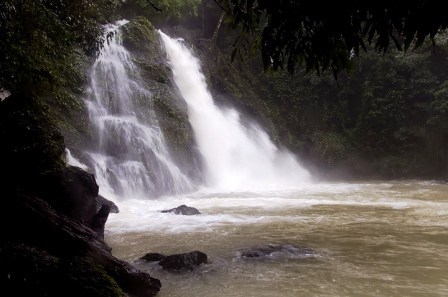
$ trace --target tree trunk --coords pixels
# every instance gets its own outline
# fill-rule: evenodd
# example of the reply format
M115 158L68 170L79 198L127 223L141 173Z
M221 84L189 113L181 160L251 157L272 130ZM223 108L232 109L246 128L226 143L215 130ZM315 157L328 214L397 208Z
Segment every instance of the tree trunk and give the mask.
M216 27L213 34L212 39L212 43L216 43L217 38L219 33L220 28L224 19L226 13L224 10L221 14Z

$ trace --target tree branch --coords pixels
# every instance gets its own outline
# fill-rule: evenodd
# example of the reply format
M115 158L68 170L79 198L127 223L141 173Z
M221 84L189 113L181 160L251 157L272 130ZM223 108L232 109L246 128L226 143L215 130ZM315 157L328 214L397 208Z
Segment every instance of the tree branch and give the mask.
M152 2L151 0L147 0L150 5L157 11L155 12L162 12L162 9L161 9L153 3Z
M224 7L220 1L218 0L214 0L214 1L221 9L227 13L231 14L230 13L230 9Z

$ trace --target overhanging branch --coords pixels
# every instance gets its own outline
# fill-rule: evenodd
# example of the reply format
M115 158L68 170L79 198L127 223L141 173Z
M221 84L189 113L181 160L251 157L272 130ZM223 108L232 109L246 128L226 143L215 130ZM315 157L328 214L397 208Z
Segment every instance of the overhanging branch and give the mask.
M162 12L162 9L161 9L157 6L150 0L147 0L150 5L157 11L155 12Z

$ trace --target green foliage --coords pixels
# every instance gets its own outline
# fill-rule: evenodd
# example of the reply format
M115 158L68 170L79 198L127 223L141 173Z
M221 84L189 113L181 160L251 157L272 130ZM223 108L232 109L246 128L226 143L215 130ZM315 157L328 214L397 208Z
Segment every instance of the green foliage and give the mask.
M212 67L212 81L215 88L231 94L235 97L231 103L247 115L258 114L262 119L257 118L276 140L301 156L303 161L307 161L328 173L339 168L346 172L355 172L355 176L364 177L370 176L394 178L401 177L442 177L448 172L448 87L447 80L448 54L445 35L440 35L436 48L426 42L417 50L412 50L405 54L392 50L387 56L373 50L353 59L354 67L350 76L341 74L336 82L330 73L319 76L302 70L293 76L285 71L263 71L254 60L246 59L230 65L221 62L225 59L214 54L204 63ZM226 49L227 59L233 47L229 42Z
M334 166L337 162L342 160L346 158L349 150L348 145L343 135L333 132L315 132L313 141L315 150L315 152L322 157L327 166Z
M51 89L55 86L64 85L76 78L79 71L77 63L83 60L82 55L92 55L97 51L101 43L98 37L101 31L100 24L106 20L103 16L108 14L114 6L114 0L102 0L98 1L78 0L71 1L65 0L5 0L0 3L0 87L10 90L13 94L16 90L41 91Z
M65 152L64 139L52 118L51 114L47 106L41 103L36 97L28 96L19 96L14 94L0 103L0 138L7 140L0 148L0 154L3 168L8 174L8 178L13 182L34 183L36 177L49 173L57 171L65 167Z
M201 0L157 0L159 1L154 1L160 9L164 12L168 13L173 16L178 18L182 16L189 15L196 15L197 13L197 8L198 6L201 2ZM139 0L142 1L144 0Z
M197 8L201 1L202 0L150 0L152 1L144 0L128 0L123 2L124 9L133 10L134 14L140 15L144 15L148 17L153 21L153 19L158 17L159 14L166 18L171 17L177 19L187 16L193 16L197 15ZM154 4L154 6L151 5L150 2ZM158 11L159 8L162 11Z
M260 39L260 43L265 67L271 67L275 70L285 68L290 72L294 72L297 65L304 67L307 72L312 70L317 73L330 69L336 74L340 71L350 69L352 65L350 57L359 53L360 49L367 50L367 44L373 44L376 50L380 52L386 52L392 42L398 50L408 49L413 42L415 48L421 46L427 37L433 39L440 29L445 29L448 25L448 20L442 12L444 8L442 2L432 1L354 1L282 1L260 0L215 0L232 18L233 28L240 28L243 36L247 32Z

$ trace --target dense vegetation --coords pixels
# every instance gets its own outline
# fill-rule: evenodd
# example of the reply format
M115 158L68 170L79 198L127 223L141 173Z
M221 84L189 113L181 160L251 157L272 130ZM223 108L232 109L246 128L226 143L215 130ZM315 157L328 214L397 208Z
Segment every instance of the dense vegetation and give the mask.
M201 55L209 69L210 81L216 96L226 104L237 105L246 115L254 117L272 132L279 144L285 145L300 155L309 166L316 166L321 174L328 177L387 178L416 177L431 178L446 177L448 172L447 145L447 102L446 91L448 49L446 35L440 33L435 39L435 46L429 41L425 42L417 49L409 49L406 53L392 48L387 54L378 53L373 46L351 60L352 68L349 72L340 73L337 82L330 73L319 76L298 68L296 75L291 75L285 71L263 71L260 53L244 56L229 66L229 58L234 50L234 40L240 33L232 31L233 23L223 23L216 44L205 46L197 42ZM212 35L219 23L220 10L209 4L206 13L210 27L205 36L213 44ZM232 100L225 99L228 94L233 96ZM197 27L197 35L202 34Z
M313 70L319 73L331 68L335 74L351 65L350 57L359 53L360 49L368 50L366 44L374 44L376 49L382 52L386 52L392 43L400 50L407 50L415 40L415 49L424 43L427 37L433 40L436 34L448 26L448 18L443 12L443 4L435 1L340 1L332 2L310 1L231 0L215 0L231 19L233 28L241 27L243 33L250 33L261 48L264 65L276 69L285 67L290 72L294 72L296 65L304 65L308 71Z

